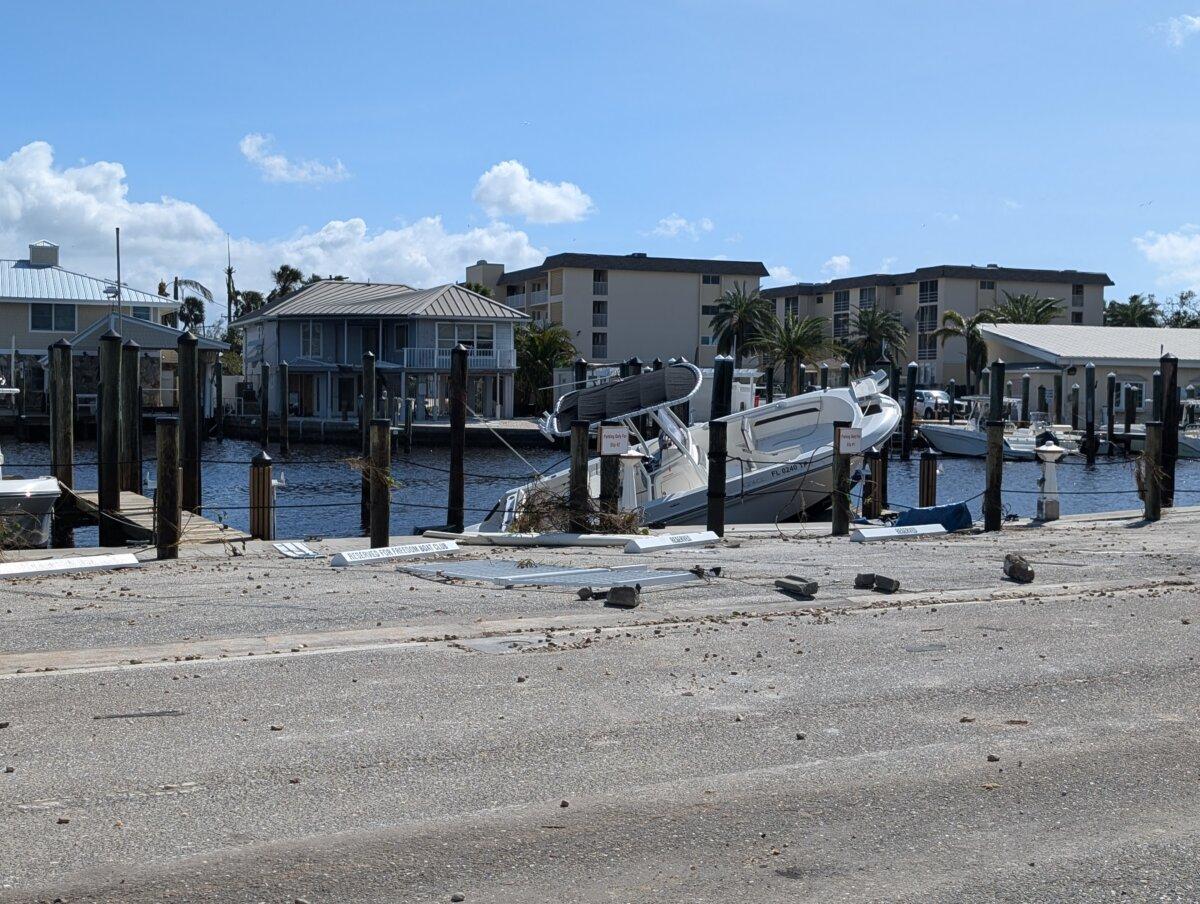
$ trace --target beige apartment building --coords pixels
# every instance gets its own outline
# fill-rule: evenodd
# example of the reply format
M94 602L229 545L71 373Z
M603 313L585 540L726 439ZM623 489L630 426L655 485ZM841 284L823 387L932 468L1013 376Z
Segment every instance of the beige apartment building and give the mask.
M924 386L943 386L952 378L961 386L966 385L965 344L962 340L950 340L943 345L934 335L947 311L954 310L968 317L1003 300L1005 292L1015 295L1025 293L1062 299L1065 309L1055 323L1098 326L1103 325L1104 289L1114 284L1106 273L1005 267L990 265L944 265L919 268L911 272L845 277L822 283L800 283L768 289L761 293L775 303L777 315L818 316L828 318L830 334L836 339L850 336L856 310L877 307L898 312L908 333L908 346L899 357L902 363L915 360L921 367L920 378Z
M540 266L505 273L504 264L481 261L466 268L466 281L489 287L496 298L536 319L562 324L570 333L578 353L592 362L619 362L635 356L648 363L656 358L684 357L701 365L710 365L717 350L710 323L720 297L728 290L744 284L746 291L754 291L768 274L762 262L652 257L642 253L619 255L564 253L548 256Z

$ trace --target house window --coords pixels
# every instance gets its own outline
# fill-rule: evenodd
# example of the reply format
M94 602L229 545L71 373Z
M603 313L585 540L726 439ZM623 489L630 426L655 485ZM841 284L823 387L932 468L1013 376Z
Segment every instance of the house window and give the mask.
M716 316L719 312L720 308L719 305L702 305L701 311L703 316Z
M592 358L606 358L608 354L607 341L607 332L592 332Z
M918 307L917 314L917 328L919 333L933 333L937 328L937 314L938 310L936 305L923 305Z
M400 351L404 349L408 346L408 325L404 323L395 324L393 333L394 339L393 347L395 351Z
M849 290L838 290L833 293L833 309L835 313L848 312L849 308Z
M710 335L701 336L701 346L710 346L714 344L714 337Z
M323 323L306 321L301 323L301 357L316 358L323 357Z
M30 303L30 330L35 331L51 331L72 332L76 331L76 311L74 305L62 304Z
M867 287L865 288L860 288L858 294L858 305L860 309L870 309L874 308L876 300L876 287Z
M817 295L815 301L816 304L823 304L824 299L823 295Z
M1073 310L1071 313L1071 324L1083 324L1083 311Z
M451 349L460 343L468 349L474 349L491 351L494 347L494 324L457 323L438 323L437 328L437 349Z
M608 275L607 270L593 270L593 295L608 295Z
M721 276L718 274L702 274L702 285L714 285L719 286L721 283Z
M995 291L995 281L989 280L981 280L979 284L980 290L987 291Z
M937 356L937 343L936 336L931 332L927 333L919 333L917 355L918 360L927 361L936 360Z
M1124 411L1124 406L1125 388L1128 387L1133 390L1133 408L1136 410L1142 408L1145 400L1145 386L1144 382L1136 381L1126 381L1117 385L1116 402L1116 409Z
M849 335L849 319L850 315L847 311L846 313L835 313L833 317L833 336L836 338L843 338Z
M1084 286L1081 284L1073 284L1072 289L1072 307L1082 307L1084 304Z
M799 318L799 300L798 296L785 297L784 304L784 310L785 318Z
M608 305L607 300L596 300L594 299L592 303L592 323L593 327L607 327L607 323Z
M904 295L904 286L896 286L894 290L894 295L899 296Z
M148 321L152 321L151 310L150 306L134 306L130 308L130 313L133 318Z
M937 304L938 300L938 280L929 280L919 282L918 301L919 304Z

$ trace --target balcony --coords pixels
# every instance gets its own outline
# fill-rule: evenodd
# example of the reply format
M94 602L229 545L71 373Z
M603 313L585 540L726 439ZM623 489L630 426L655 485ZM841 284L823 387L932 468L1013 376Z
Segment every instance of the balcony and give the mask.
M541 290L528 293L528 303L531 305L545 304L548 300L548 294L547 290Z
M608 323L607 313L592 313L592 323L593 327L607 327Z
M451 350L435 348L407 348L402 350L403 354L398 351L395 356L395 362L408 369L434 371L448 371L450 367ZM483 370L514 369L516 365L516 354L514 349L468 349L468 370Z
M608 281L600 282L595 280L593 283L593 295L608 295Z
M593 360L603 360L608 358L608 349L607 345L592 345L592 352L591 356Z
M525 308L526 298L525 293L518 293L520 294L509 295L505 300L510 307L517 308Z

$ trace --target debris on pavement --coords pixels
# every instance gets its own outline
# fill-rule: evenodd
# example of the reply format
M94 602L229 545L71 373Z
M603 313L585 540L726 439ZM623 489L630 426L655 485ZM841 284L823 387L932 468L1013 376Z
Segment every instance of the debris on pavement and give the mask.
M1017 554L1010 553L1005 556L1003 569L1006 576L1015 581L1022 583L1033 582L1035 574L1033 569L1025 558Z

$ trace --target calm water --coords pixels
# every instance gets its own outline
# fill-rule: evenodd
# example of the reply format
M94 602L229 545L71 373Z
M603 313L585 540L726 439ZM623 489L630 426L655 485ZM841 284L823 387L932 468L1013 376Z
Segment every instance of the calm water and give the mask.
M279 490L278 533L279 537L346 536L362 534L359 521L360 474L338 459L355 457L354 448L333 446L295 446L288 461L277 460L275 475L287 484ZM392 533L405 535L415 526L444 523L449 449L441 447L416 448L410 456L395 455L393 472L400 485L392 507ZM1131 461L1100 458L1095 468L1088 469L1077 456L1058 467L1062 514L1070 514L1135 508L1139 506ZM203 491L205 514L243 530L248 529L248 462L259 449L255 443L235 439L204 444ZM467 449L467 522L482 518L504 489L529 478L530 468L506 449ZM938 479L938 502L967 500L974 515L979 519L984 476L983 460L945 458ZM1039 468L1035 463L1006 462L1004 503L1013 514L1034 515ZM49 453L44 443L19 443L10 439L4 443L5 476L32 476L47 472ZM908 464L893 458L889 464L889 499L899 506L916 505L918 462L916 457ZM1179 505L1200 505L1200 461L1179 461L1177 473L1177 497ZM82 489L96 488L95 443L80 443L77 450L76 486ZM550 470L566 461L563 452L548 448L519 450L533 467ZM95 528L75 532L78 546L95 544ZM146 436L145 469L154 470L152 436Z

